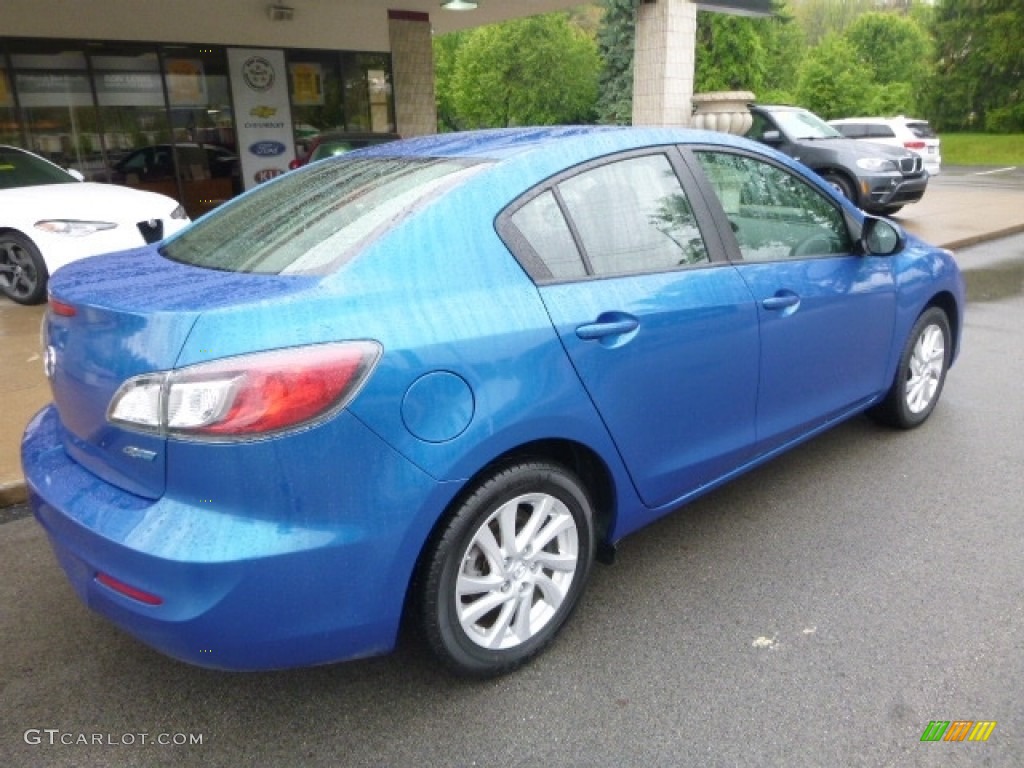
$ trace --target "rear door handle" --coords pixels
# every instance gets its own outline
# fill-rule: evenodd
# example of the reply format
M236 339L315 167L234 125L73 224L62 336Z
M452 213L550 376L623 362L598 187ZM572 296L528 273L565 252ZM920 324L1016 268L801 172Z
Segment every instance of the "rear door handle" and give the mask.
M603 320L599 319L595 322L578 326L575 333L580 339L587 340L602 339L611 336L623 335L634 331L639 325L639 320L630 316L617 315L614 319Z

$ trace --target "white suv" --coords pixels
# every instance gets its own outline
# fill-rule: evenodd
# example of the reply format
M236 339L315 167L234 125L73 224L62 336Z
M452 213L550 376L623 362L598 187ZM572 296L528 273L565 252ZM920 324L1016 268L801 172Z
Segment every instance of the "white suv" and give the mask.
M940 140L927 121L901 116L889 118L858 117L832 120L828 123L836 128L844 137L877 143L904 147L914 151L922 156L926 170L932 175L939 174L941 165Z

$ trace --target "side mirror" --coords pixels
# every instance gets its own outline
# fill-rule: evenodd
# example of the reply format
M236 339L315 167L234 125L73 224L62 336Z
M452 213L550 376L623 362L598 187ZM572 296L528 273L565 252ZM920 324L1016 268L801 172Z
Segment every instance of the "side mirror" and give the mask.
M887 256L898 252L904 248L906 241L906 236L903 230L893 222L873 216L867 216L864 221L859 240L862 251L865 255Z
M771 144L778 144L783 142L781 132L778 130L767 130L763 132L760 140L764 143Z

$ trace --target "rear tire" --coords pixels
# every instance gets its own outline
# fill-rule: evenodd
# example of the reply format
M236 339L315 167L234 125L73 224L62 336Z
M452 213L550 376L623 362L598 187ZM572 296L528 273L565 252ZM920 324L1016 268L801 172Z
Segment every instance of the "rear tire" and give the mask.
M952 348L949 321L944 311L936 307L931 307L924 312L913 326L902 354L895 378L884 401L870 411L871 415L882 422L903 429L911 429L923 423L935 408L941 394L951 357Z
M549 644L568 619L582 595L594 556L595 544L592 507L579 479L562 466L544 461L523 461L501 467L474 487L436 538L424 563L419 601L424 634L431 648L444 664L459 674L482 678L510 672L536 656Z
M17 303L25 305L42 303L46 295L46 287L49 275L44 260L33 242L19 233L9 231L0 233L0 292Z

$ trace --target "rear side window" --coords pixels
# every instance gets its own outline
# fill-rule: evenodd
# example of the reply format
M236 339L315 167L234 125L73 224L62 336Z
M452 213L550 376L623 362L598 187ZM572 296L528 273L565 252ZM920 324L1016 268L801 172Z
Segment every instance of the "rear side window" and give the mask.
M548 190L530 201L511 216L511 221L534 249L554 279L568 279L585 277L586 269L574 242L572 234L552 191Z
M607 164L568 179L557 186L576 227L595 275L610 275L669 270L682 266L708 263L710 260L689 202L667 158L659 154L627 159Z
M872 138L892 138L895 136L895 132L890 126L882 124L875 124L868 127L867 135Z
M710 263L710 258L690 202L667 156L661 153L630 156L593 165L546 187L498 223L500 233L530 275L537 281L581 279L590 276L602 277L667 271Z
M850 138L861 138L867 135L867 127L861 124L838 124L833 126L845 137Z
M458 161L415 158L368 158L316 164L284 176L228 204L192 225L160 249L166 259L223 271L269 274L320 273L343 262L379 228L394 222L435 191L459 180L485 166Z

